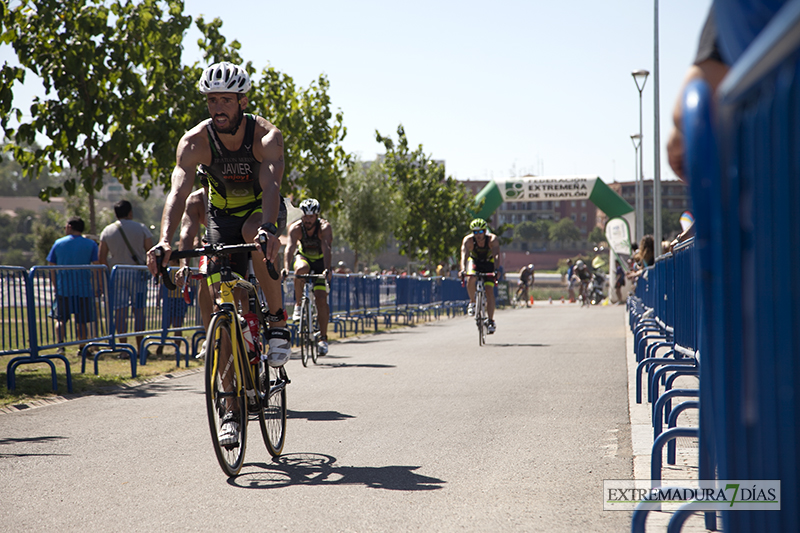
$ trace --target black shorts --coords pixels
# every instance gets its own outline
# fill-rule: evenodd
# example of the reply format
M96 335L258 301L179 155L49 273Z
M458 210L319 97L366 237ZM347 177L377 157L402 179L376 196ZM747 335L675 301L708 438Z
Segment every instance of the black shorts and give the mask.
M207 231L206 236L210 244L220 244L229 245L246 244L242 234L242 228L248 217L227 215L221 213L213 207L210 207L207 219ZM230 255L231 270L246 279L248 268L249 253L239 253ZM207 275L215 274L222 268L218 259L210 259L207 269Z
M295 255L294 269L298 270L298 263L305 263L309 265L309 274L321 274L325 271L324 260L323 258L312 260L299 253ZM326 290L327 286L324 279L318 279L314 281L314 290Z
M207 221L206 239L211 245L220 243L227 245L246 244L242 234L243 226L251 214L262 211L260 206L254 208L242 216L236 216L225 213L224 210L209 206ZM230 255L231 270L245 278L247 274L249 254L244 253ZM287 211L283 197L281 195L277 225L279 236L286 227ZM218 261L210 261L206 273L210 275L219 272L220 268Z

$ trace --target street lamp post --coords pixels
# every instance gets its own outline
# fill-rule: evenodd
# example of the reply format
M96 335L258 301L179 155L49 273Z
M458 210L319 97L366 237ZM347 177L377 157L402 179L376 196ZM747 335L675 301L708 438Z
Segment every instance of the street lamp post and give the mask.
M639 94L639 142L640 146L639 155L639 192L640 210L637 214L637 234L641 227L641 232L637 237L637 241L643 237L644 233L643 217L644 213L644 202L643 165L643 143L642 114L642 93L649 75L647 70L642 69L632 72ZM641 226L639 226L638 220L641 220Z
M630 136L635 149L635 204L636 224L634 230L635 242L640 242L643 235L643 186L639 170L639 150L642 138L641 134L634 134Z
M661 205L660 159L660 116L659 77L659 0L654 0L654 77L653 81L654 87L654 173L653 206L654 220L653 224L654 228L653 234L655 247L655 257L662 255L662 228Z

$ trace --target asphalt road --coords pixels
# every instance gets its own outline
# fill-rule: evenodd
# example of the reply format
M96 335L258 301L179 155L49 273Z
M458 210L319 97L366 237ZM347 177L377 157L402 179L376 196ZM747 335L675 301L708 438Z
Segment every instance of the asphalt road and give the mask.
M462 317L331 344L331 354L313 368L303 368L297 358L288 363L290 417L284 457L272 462L256 424L251 424L245 465L240 476L229 480L217 465L207 430L201 373L184 374L176 378L0 416L0 523L5 531L385 531L627 531L631 513L602 511L602 479L631 478L632 466L626 378L624 312L620 307L583 308L558 303L497 312L498 331L479 349L475 322Z

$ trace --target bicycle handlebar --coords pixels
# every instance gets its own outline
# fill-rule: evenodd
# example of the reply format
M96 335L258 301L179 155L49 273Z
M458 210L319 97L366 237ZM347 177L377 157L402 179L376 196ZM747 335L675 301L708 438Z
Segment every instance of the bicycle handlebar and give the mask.
M327 278L328 270L326 269L320 274L294 274L294 277L298 279L325 279Z
M173 251L170 256L173 259L178 259L205 256L211 257L241 253L249 253L256 250L259 246L253 243L247 244L228 245L216 244L207 244L200 248L194 249ZM164 267L160 259L163 254L163 248L156 248L155 254L162 282L168 290L175 290L177 287L168 275L167 267ZM270 277L276 281L279 277L271 261L267 261L267 267ZM260 246L265 254L266 244L263 240Z

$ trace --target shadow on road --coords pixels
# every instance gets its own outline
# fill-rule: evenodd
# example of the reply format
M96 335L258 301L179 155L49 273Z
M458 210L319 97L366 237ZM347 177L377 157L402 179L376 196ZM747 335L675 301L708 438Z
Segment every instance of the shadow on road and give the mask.
M58 436L42 436L38 437L16 438L0 438L0 446L11 446L22 443L49 443L65 439L68 437ZM0 451L0 459L14 457L42 457L65 456L69 456L69 454L39 453L8 453L5 448Z
M525 343L495 343L487 342L486 346L499 347L549 347L549 344Z
M262 463L251 463L244 466L259 469L252 472L247 472L228 480L229 484L242 488L259 489L268 489L302 485L363 485L371 488L404 491L423 491L440 489L445 482L439 479L418 474L414 472L419 466L354 467L350 466L335 466L336 459L328 455L309 453L297 453L282 456L274 460L272 464Z
M349 415L334 411L300 411L287 409L287 417L290 419L305 419L309 421L337 421L355 418L353 415Z

